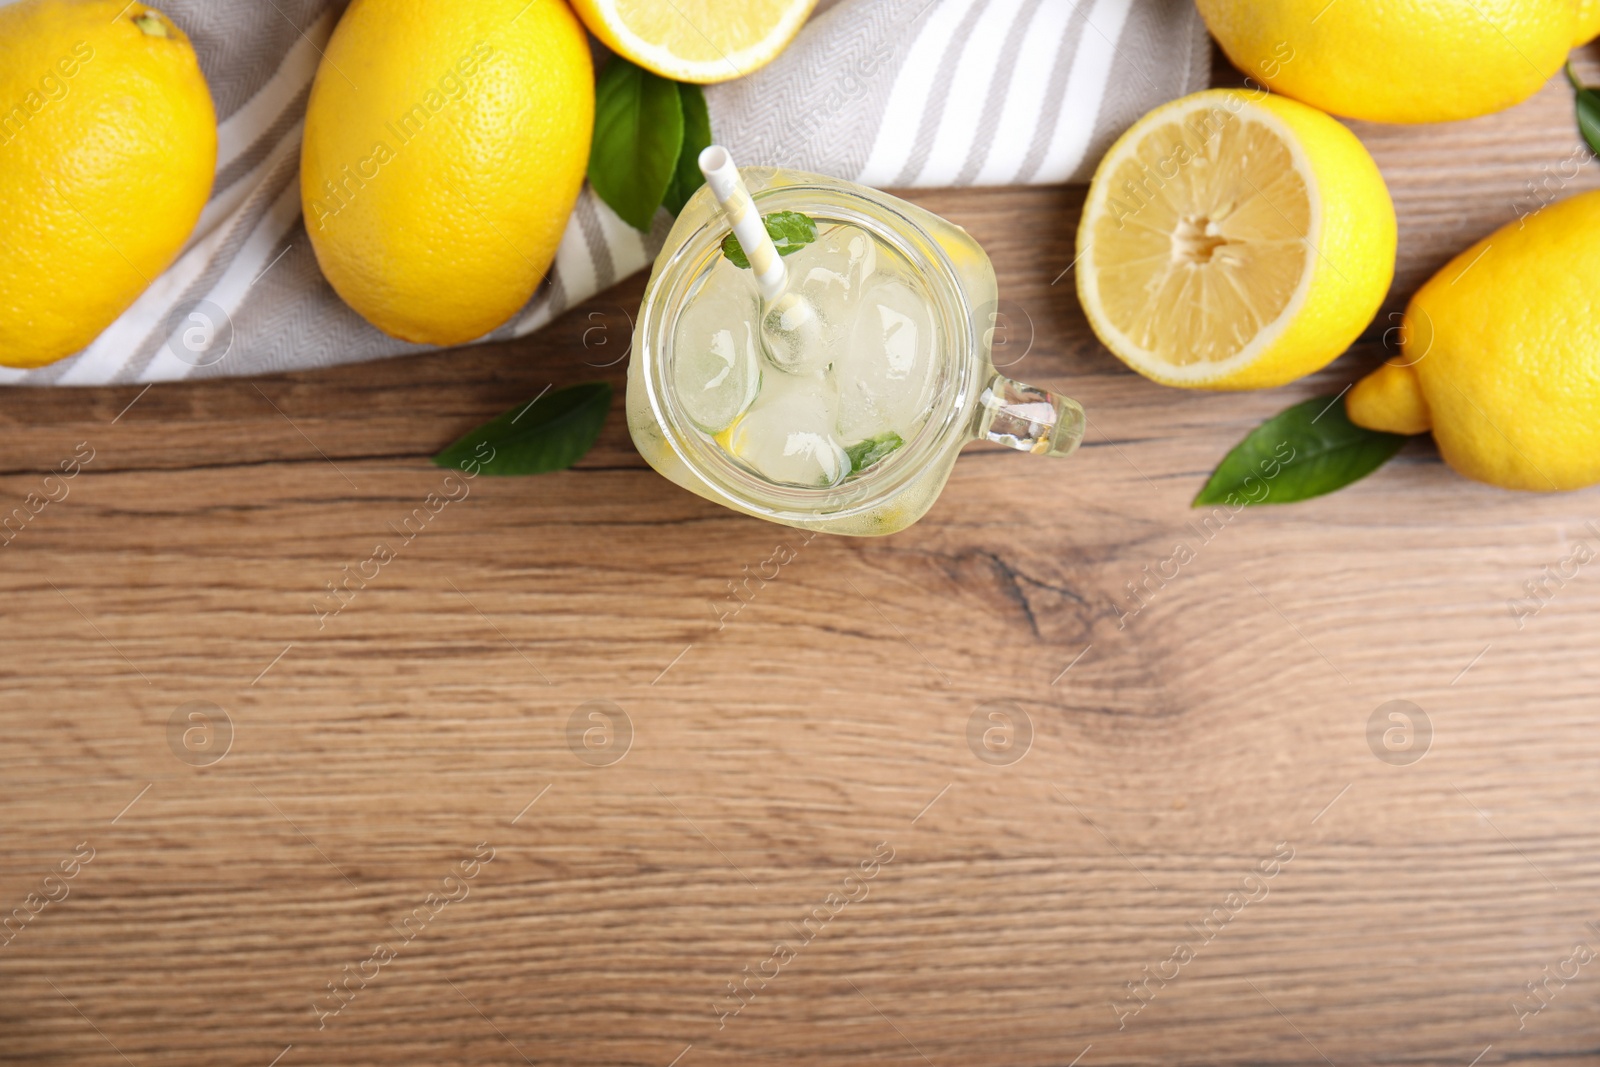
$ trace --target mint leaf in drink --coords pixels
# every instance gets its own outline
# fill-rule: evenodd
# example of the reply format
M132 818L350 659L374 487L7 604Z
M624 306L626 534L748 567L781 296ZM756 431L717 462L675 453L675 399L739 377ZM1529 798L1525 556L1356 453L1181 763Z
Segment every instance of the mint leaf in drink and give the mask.
M591 449L604 422L610 403L612 388L607 382L588 382L545 394L516 406L466 434L432 458L435 465L495 476L513 476L537 474L568 468Z
M1577 122L1582 136L1593 152L1600 154L1600 92L1593 88L1584 86L1579 82L1569 60L1565 68L1567 76L1575 91L1575 107Z
M638 67L620 56L613 56L599 75L596 86L595 124L587 176L596 194L622 218L636 229L648 232L656 211L674 178L684 138L685 115L678 84Z
M1223 459L1192 503L1194 507L1224 504L1234 507L1270 503L1287 503L1326 494L1365 477L1392 457L1406 440L1406 436L1367 430L1349 421L1340 398L1323 396L1294 405L1255 428Z
M763 216L763 223L779 254L787 256L815 240L818 234L815 221L803 213L791 211L780 211ZM750 263L736 236L731 231L722 241L722 250L725 257L737 267L750 270Z
M725 236L721 246L723 254L735 267L742 269L750 269L751 265L735 235L731 231Z
M680 214L686 202L705 182L698 165L698 158L702 150L712 143L709 114L701 86L690 83L679 83L678 87L683 119L683 133L677 163L663 199L663 206L674 215Z
M763 216L763 223L781 255L787 255L816 240L818 231L814 220L803 213L792 211L780 211Z
M846 448L846 453L850 460L852 473L865 470L902 446L904 442L898 433L892 431L864 440Z

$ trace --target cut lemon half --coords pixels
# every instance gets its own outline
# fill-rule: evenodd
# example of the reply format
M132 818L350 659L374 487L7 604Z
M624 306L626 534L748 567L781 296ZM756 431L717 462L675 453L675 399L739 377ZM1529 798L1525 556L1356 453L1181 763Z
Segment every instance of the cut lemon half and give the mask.
M1111 147L1093 178L1077 237L1078 294L1093 331L1111 351L1137 372L1166 385L1211 389L1249 389L1280 385L1319 369L1341 354L1361 333L1382 303L1393 276L1397 228L1391 199L1376 165L1360 141L1339 122L1306 105L1259 91L1209 90L1167 104L1142 118Z
M817 0L653 0L572 0L573 6L590 31L613 50L646 69L672 80L700 83L715 83L746 75L772 61L795 36L814 7Z

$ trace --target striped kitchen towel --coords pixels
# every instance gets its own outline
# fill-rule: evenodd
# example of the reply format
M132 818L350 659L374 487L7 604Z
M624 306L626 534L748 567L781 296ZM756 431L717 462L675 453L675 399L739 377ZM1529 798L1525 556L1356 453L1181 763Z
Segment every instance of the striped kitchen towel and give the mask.
M714 135L744 164L784 165L888 188L1085 181L1111 140L1144 111L1208 83L1210 46L1191 0L824 0L790 48L763 70L707 90ZM160 7L191 35L213 92L220 122L219 155L213 196L181 258L85 351L33 372L0 368L0 384L91 385L265 374L428 351L379 333L343 304L320 274L301 220L297 168L304 109L317 62L344 5L335 0L166 0ZM520 337L651 262L672 220L662 211L646 235L622 222L586 188L564 234L553 267L525 309L483 341Z

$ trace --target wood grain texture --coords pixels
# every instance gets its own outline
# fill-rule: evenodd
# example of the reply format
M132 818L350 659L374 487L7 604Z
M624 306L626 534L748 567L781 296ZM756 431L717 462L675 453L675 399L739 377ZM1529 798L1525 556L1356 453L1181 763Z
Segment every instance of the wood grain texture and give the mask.
M1009 374L1078 396L1092 419L1086 446L1068 463L973 447L928 518L888 540L813 539L732 514L677 489L642 466L618 411L576 471L527 480L475 480L408 542L395 530L444 480L426 457L462 431L544 387L599 377L617 384L638 277L518 343L252 381L0 394L0 499L11 508L84 441L95 457L0 553L0 915L20 906L82 841L94 858L0 950L0 1062L74 1065L667 1064L1136 1064L1591 1063L1600 1045L1600 960L1547 987L1548 1007L1519 1019L1511 1004L1600 932L1600 748L1595 707L1600 584L1584 569L1520 629L1506 602L1588 534L1600 497L1511 494L1461 480L1423 442L1348 491L1290 507L1245 510L1202 539L1187 503L1213 464L1250 426L1297 399L1338 390L1382 357L1384 316L1354 352L1314 379L1266 394L1198 395L1156 387L1126 372L1091 339L1066 276L1082 189L917 192L912 199L968 228L993 255L1007 300ZM1389 180L1400 215L1400 266L1387 312L1458 249L1516 216L1515 202L1575 148L1569 89L1555 81L1531 102L1491 118L1414 130L1358 125ZM1434 736L1421 762L1391 766L1368 749L1368 718L1396 698L1425 708ZM613 701L632 721L626 758L594 767L569 748L569 719L588 701ZM193 767L169 743L169 720L193 700L219 705L235 730L225 759ZM1034 735L1023 759L993 766L968 748L969 720L996 700L1022 709ZM326 588L385 541L398 552L337 615L318 619ZM1124 589L1182 542L1196 557L1131 618ZM729 592L782 544L796 554L731 617ZM333 1017L328 983L365 972L379 943L394 953ZM1180 942L1193 953L1134 1015L1127 984L1163 972ZM775 942L793 953L734 1016L728 985L772 970ZM470 879L446 881L482 842L495 851ZM1193 927L1253 894L1210 940ZM1600 185L1591 160L1563 192ZM1245 879L1289 849L1274 878Z

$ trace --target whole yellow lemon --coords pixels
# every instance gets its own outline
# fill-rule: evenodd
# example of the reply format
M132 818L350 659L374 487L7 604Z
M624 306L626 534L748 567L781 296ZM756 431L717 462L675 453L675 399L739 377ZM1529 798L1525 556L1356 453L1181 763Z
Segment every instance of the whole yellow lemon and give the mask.
M1402 433L1432 431L1443 459L1462 475L1503 487L1537 491L1574 489L1600 482L1600 319L1594 314L1595 293L1600 291L1600 190L1560 201L1523 220L1510 223L1456 257L1415 293L1405 313L1401 354L1358 383L1345 398L1350 420L1371 429Z
M216 118L210 94L187 36L158 10L124 0L24 0L0 9L0 364L27 369L50 363L82 349L123 312L176 257L199 218L212 186L217 152Z
M1436 122L1479 116L1507 108L1534 94L1561 66L1579 31L1577 0L1198 0L1198 7L1209 29L1235 66L1277 91L1341 116L1390 123Z
M1574 47L1585 44L1600 34L1600 0L1577 0L1577 25L1572 43Z
M529 300L552 260L585 175L593 123L594 79L587 37L565 0L474 0L470 5L433 0L354 0L335 31L316 75L308 106L301 167L301 190L307 228L321 269L341 298L376 327L406 341L450 346L472 340L501 325Z

